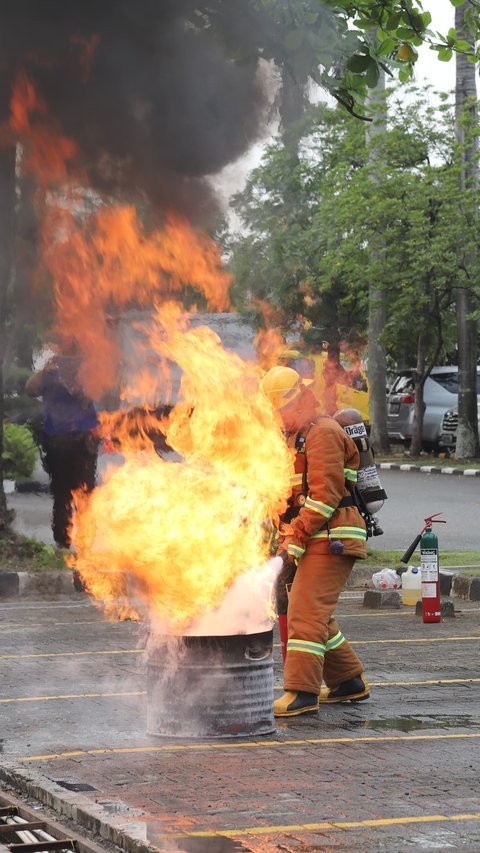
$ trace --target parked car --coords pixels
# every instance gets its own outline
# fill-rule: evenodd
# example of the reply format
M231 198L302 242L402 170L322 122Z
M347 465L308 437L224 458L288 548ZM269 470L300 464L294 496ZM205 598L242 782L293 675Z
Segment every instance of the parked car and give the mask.
M425 383L424 390L425 409L422 436L422 444L426 450L438 451L454 447L456 442L456 434L458 423L458 366L439 366L433 368ZM393 441L411 442L415 396L414 397L413 369L398 371L388 393L387 424L389 438ZM480 422L480 365L477 369L477 397L479 408L479 424Z

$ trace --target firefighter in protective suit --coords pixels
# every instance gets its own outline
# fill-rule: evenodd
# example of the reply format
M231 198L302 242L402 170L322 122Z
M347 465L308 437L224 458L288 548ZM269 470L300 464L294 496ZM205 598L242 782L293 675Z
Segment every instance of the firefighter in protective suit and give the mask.
M280 415L288 445L296 451L290 506L280 527L277 553L283 558L286 572L293 563L297 565L288 601L288 638L284 671L284 695L274 703L275 717L293 716L317 711L321 702L360 701L369 697L369 687L364 676L362 663L341 632L333 615L339 597L357 558L364 559L367 553L365 524L349 488L356 480L360 455L352 439L332 417L317 414L317 400L296 371L287 367L278 366L268 370L261 382L262 389ZM322 678L327 686L321 690Z

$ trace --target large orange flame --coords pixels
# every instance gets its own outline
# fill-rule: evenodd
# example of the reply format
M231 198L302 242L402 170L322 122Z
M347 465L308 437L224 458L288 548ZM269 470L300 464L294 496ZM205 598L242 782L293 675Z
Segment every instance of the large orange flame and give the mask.
M50 217L50 236L46 241L44 262L53 277L57 310L56 332L59 337L75 342L82 356L81 385L95 400L116 383L121 353L108 316L132 305L149 306L155 298L183 292L189 287L204 296L208 309L222 310L227 307L230 278L222 269L217 245L207 236L193 229L187 221L173 214L169 215L163 227L147 235L132 206L104 207L80 225L71 220L67 229ZM61 210L60 221L65 227L65 215Z
M47 105L43 99L39 97L33 84L24 72L20 72L16 78L11 100L9 121L0 128L0 142L4 145L21 143L24 147L23 169L34 173L40 186L45 189L52 180L66 182L69 177L69 167L79 155L76 143L71 139L62 135L59 126L49 115Z
M216 609L238 575L265 562L269 554L272 521L284 508L289 489L291 459L268 401L259 390L256 368L224 350L218 337L208 328L185 329L178 306L168 305L157 309L156 323L151 333L151 345L182 367L182 402L175 406L166 426L167 441L182 457L182 462L167 461L148 451L134 452L130 430L125 465L110 472L106 482L90 495L78 494L75 520L76 564L90 591L105 602L111 615L136 617L147 611L172 630L182 630L207 610Z
M143 360L165 368L162 402L170 401L172 385L167 368L173 364L181 377L177 403L167 418L158 419L153 410L144 411L136 423L134 412L102 414L102 429L112 434L125 458L124 465L109 470L105 479L91 494L77 493L74 520L76 566L88 588L112 617L149 615L173 631L183 630L220 605L239 577L265 564L270 552L272 521L283 511L290 488L291 458L270 405L259 389L258 368L224 349L218 336L207 327L192 328L181 303L186 293L190 304L197 299L210 311L227 309L229 278L222 268L216 243L172 212L161 227L147 232L132 206L104 206L99 199L78 192L79 177L70 173L77 147L62 136L26 76L19 77L13 99L9 132L25 143L27 154L22 165L36 174L43 192L44 217L42 267L52 279L56 307L55 334L61 342L73 343L81 356L80 385L95 400L117 384L124 352L118 333L118 320L127 309L142 307L153 319L143 330ZM124 396L142 402L152 399L152 371L130 367ZM162 430L178 461L158 456L148 436L152 430Z

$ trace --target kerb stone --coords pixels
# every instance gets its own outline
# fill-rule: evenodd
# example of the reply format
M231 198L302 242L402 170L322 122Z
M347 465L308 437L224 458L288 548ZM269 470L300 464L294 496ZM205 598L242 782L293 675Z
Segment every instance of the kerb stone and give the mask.
M454 604L449 598L445 598L440 600L441 618L451 618L455 617L455 613ZM416 605L415 615L422 617L422 602L423 601L419 600Z
M480 577L476 577L471 580L470 589L470 600L475 601L480 601Z
M454 596L458 597L469 600L470 588L472 578L465 575L458 574L454 577L452 585L452 592Z
M0 598L13 597L19 595L19 579L18 572L0 571Z
M400 594L397 590L388 589L386 590L367 590L364 595L363 603L363 607L371 609L400 609L401 605L401 599Z
M56 571L49 571L33 573L18 573L20 595L35 595L41 597L45 597L75 593L72 570L65 570L64 572Z

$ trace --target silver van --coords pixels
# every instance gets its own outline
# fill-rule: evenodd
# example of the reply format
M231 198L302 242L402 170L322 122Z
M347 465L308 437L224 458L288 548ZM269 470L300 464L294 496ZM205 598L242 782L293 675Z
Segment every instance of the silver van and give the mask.
M425 408L422 437L423 448L436 451L455 447L458 419L458 366L440 366L434 367L424 386L424 396ZM415 400L412 368L396 372L395 378L388 392L387 427L390 440L409 443L411 439ZM479 408L479 424L480 422L480 365L477 369L477 397Z

